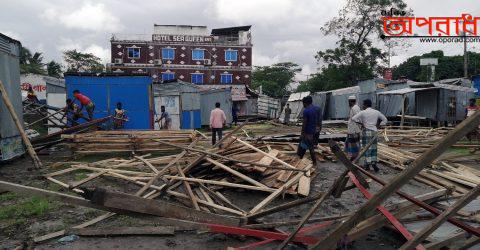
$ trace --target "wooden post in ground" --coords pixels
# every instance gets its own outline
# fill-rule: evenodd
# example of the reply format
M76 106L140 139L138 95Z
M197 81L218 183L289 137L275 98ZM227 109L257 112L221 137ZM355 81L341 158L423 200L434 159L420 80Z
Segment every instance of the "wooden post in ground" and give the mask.
M412 249L419 244L434 231L444 222L451 216L455 214L459 210L477 197L480 193L480 184L474 188L467 194L461 198L432 221L431 224L425 227L419 232L415 236L415 237L408 241L399 248L403 250Z
M21 135L23 141L26 147L29 154L33 161L35 167L38 168L42 167L42 164L35 151L29 139L26 134L22 125L19 119L9 98L3 83L0 79L0 91L2 98L2 99L10 113L11 116L15 124Z
M422 169L430 164L447 149L454 144L468 133L477 127L480 122L480 112L476 112L461 123L451 131L440 141L424 153L412 163L410 167L406 168L403 172L392 179L389 184L385 186L366 203L325 238L313 246L314 249L334 249L341 238L345 235L359 222L365 219L366 215L401 187L417 175Z

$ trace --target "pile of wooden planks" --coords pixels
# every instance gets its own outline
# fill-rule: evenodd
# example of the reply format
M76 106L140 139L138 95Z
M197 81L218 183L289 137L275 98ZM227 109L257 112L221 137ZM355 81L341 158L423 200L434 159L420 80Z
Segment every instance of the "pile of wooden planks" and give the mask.
M116 131L99 131L70 135L63 135L62 138L67 139L72 151L77 154L100 154L120 152L138 152L161 151L170 151L176 148L169 146L167 146L154 140L161 140L185 146L195 139L197 135L193 131L189 130L174 131L160 130L140 131L142 130L118 130Z
M256 212L266 206L279 196L284 194L308 196L310 192L310 181L316 170L308 158L300 159L293 153L292 145L286 144L250 143L234 137L225 141L222 148L214 148L207 151L202 147L194 147L199 139L193 134L188 134L188 141L179 136L187 133L176 132L168 134L156 131L148 132L129 132L148 141L160 148L154 151L169 149L172 153L161 156L143 155L127 159L117 157L89 163L81 162L63 162L54 164L53 168L63 168L44 176L50 181L79 193L83 193L80 187L86 187L90 184L99 187L103 186L102 178L117 180L119 185L126 181L141 187L146 187L153 191L162 192L168 197L186 206L215 213L243 216ZM227 189L240 189L264 193L268 196L253 208L242 208L227 198L222 192ZM75 135L70 137L73 142L80 138L85 145L88 140L95 145L110 135L116 137L126 132L120 131L106 132ZM86 177L80 180L75 180L76 173L83 173ZM179 153L175 153L171 149L185 150ZM146 139L146 135L155 135L156 137ZM191 145L183 145L192 139Z

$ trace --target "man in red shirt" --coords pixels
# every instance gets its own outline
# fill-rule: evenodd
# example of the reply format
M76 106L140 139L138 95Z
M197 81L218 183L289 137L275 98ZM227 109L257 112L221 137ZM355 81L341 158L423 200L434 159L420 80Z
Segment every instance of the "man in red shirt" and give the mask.
M93 114L95 107L94 103L86 96L82 94L81 94L79 90L74 90L73 93L74 97L80 102L81 106L79 112L81 112L81 109L82 111L84 106L88 114L89 120L92 120L93 118Z

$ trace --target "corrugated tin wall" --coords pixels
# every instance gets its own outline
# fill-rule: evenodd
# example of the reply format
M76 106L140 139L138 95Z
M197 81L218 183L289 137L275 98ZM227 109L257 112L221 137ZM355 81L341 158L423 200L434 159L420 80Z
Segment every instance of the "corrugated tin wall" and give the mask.
M201 92L201 124L208 127L210 120L210 116L211 110L215 109L215 102L219 102L221 106L221 109L225 112L227 120L227 124L232 124L232 113L231 115L232 105L231 93L230 89L219 89L217 90L213 90Z
M279 117L280 116L281 108L280 100L264 95L259 95L257 103L258 105L258 116L270 119L274 119Z
M21 123L23 124L23 111L20 86L20 76L19 59L20 43L13 43L6 39L0 36L0 79L5 87L10 100ZM14 123L12 118L2 99L0 97L0 160L6 160L23 154L24 150L20 134Z
M153 128L153 106L151 102L152 98L151 85L151 77L145 76L66 76L67 97L73 99L73 90L77 89L89 97L95 104L94 118L99 118L114 114L114 110L117 102L121 102L127 113L129 121L125 123L125 129L149 129Z

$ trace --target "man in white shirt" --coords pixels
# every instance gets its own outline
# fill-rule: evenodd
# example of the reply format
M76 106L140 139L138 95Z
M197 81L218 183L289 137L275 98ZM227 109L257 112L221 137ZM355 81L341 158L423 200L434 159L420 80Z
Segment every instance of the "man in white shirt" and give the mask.
M345 143L345 150L350 160L355 159L358 155L360 148L360 136L362 131L360 127L357 123L352 120L353 117L361 111L360 107L356 103L356 99L355 95L348 96L348 101L350 109L349 115L348 128L347 135Z
M373 144L369 148L361 159L361 165L368 171L371 165L377 173L379 169L376 164L377 164L377 146L378 140L376 137L378 131L377 126L386 125L388 120L382 113L372 108L372 103L370 99L366 99L363 103L364 109L360 112L351 118L353 121L361 125L362 125L362 135L361 146L364 147L368 144L373 140L374 140Z

